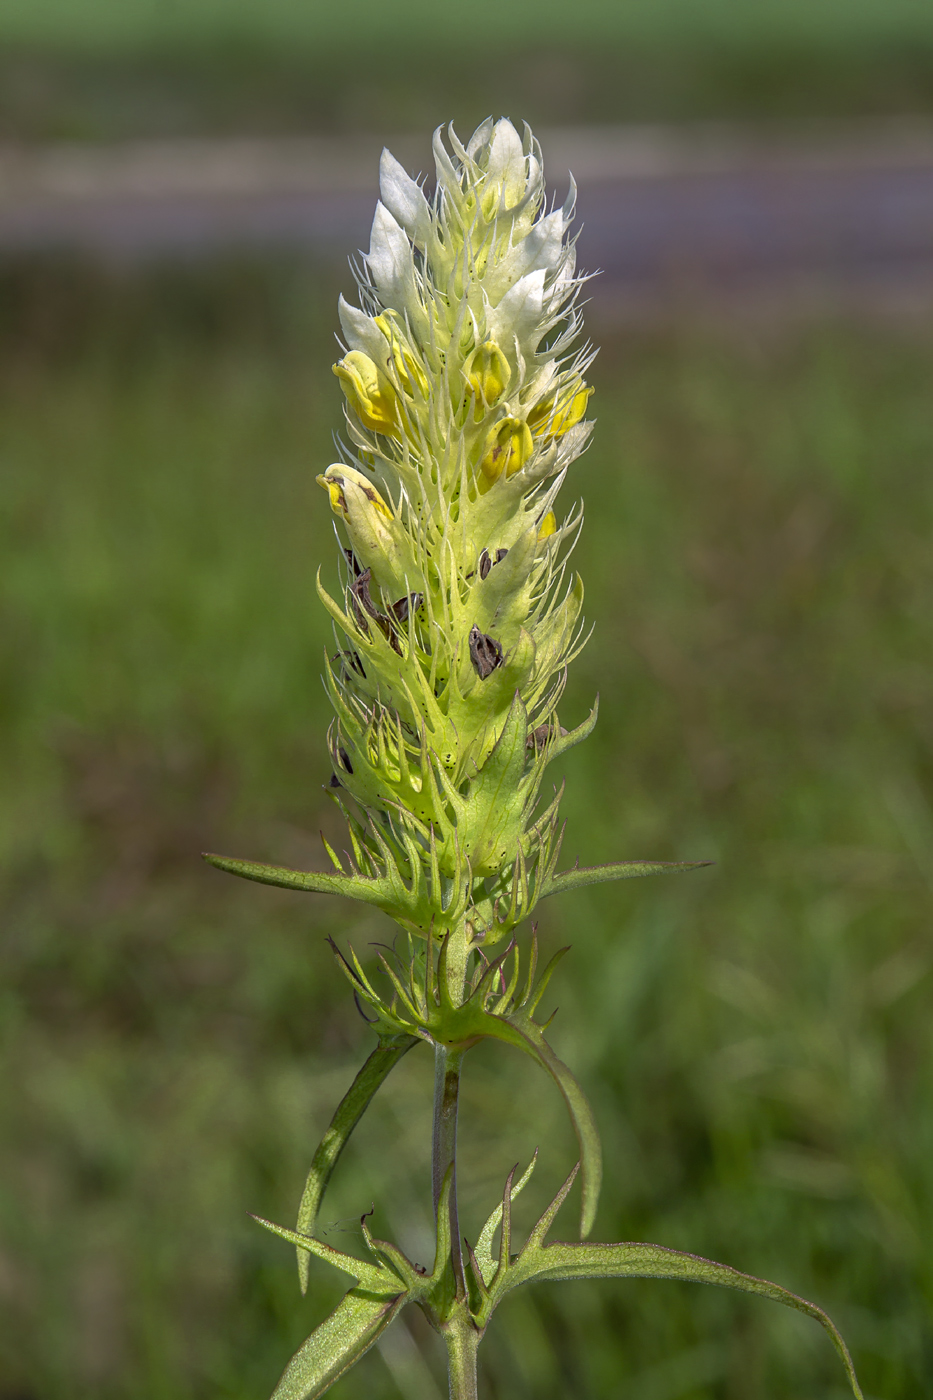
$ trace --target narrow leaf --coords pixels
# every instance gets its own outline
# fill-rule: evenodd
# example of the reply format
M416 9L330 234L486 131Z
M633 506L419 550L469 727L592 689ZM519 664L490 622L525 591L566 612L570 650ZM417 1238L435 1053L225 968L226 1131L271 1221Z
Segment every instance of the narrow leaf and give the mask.
M801 1311L822 1324L842 1361L854 1396L863 1399L852 1361L844 1341L828 1315L816 1305L773 1283L701 1257L655 1245L640 1243L598 1244L555 1243L520 1258L512 1272L515 1284L529 1279L562 1280L597 1277L635 1277L677 1279L727 1287L761 1296Z
M313 1235L321 1200L339 1157L351 1134L377 1091L391 1070L418 1041L416 1037L400 1035L383 1038L357 1074L350 1088L338 1106L312 1161L301 1200L297 1222L297 1231L305 1236ZM307 1289L310 1257L303 1245L298 1250L298 1269L302 1293Z
M715 864L710 861L682 862L664 862L636 861L609 864L591 867L578 867L553 875L542 884L539 898L545 898L551 895L603 882L647 876L657 874L683 872Z
M436 1246L434 1264L431 1276L432 1281L438 1281L450 1260L451 1246L450 1201L454 1179L454 1166L452 1162L445 1173L438 1200L436 1219Z
M389 880L382 877L301 871L204 852L202 858L218 869L257 882L300 891L338 894L380 907L390 900L395 892Z
M310 1236L306 1236L252 1214L253 1219L264 1228L302 1250L331 1264L354 1279L368 1291L380 1296L393 1295L397 1290L397 1280L378 1264L368 1263L334 1248Z
M316 1400L369 1349L393 1319L406 1300L406 1294L402 1293L393 1298L373 1298L353 1289L307 1339L288 1364L272 1396L272 1400Z

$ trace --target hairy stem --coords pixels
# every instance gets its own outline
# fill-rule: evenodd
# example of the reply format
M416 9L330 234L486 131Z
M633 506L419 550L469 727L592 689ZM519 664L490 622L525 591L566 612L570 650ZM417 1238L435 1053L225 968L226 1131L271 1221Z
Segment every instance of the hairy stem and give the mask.
M459 1313L443 1331L448 1355L449 1392L450 1400L477 1400L477 1353L480 1335L467 1316Z
M446 948L446 962L447 986L451 1001L458 1006L463 1003L466 993L467 967L469 959L472 928L467 922L448 933Z
M461 1244L458 1218L456 1168L456 1137L460 1073L464 1052L438 1044L435 1048L435 1085L433 1135L433 1195L435 1215L438 1209L443 1182L449 1167L453 1165L449 1205L451 1245L451 1259L458 1298L465 1296Z

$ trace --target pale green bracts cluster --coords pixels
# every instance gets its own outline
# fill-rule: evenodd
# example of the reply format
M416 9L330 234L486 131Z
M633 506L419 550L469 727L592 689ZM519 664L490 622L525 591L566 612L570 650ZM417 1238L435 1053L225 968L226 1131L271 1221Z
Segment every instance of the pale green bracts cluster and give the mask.
M533 820L547 763L590 731L595 716L569 735L556 719L565 668L582 644L582 584L565 567L580 515L558 527L553 505L567 469L584 448L591 426L583 420L589 392L582 377L591 355L573 348L578 329L574 248L567 235L574 201L546 214L540 152L529 132L523 145L510 122L486 123L465 148L452 136L455 161L436 136L437 191L432 203L387 151L381 163L381 197L360 281L362 311L340 302L347 354L335 368L347 396L347 426L356 466L331 465L320 479L346 529L352 554L344 601L320 592L349 646L327 675L338 719L330 739L337 780L364 808L381 816L380 826L397 859L421 861L429 883L426 906L437 923L449 917L449 900L467 897L477 941L492 942L503 926L474 905L473 881L498 881L521 860L530 873L546 867L554 845L557 803ZM380 476L386 495L374 488L367 467Z
M548 895L598 881L693 868L695 863L628 862L558 871L560 792L541 800L547 767L592 731L597 710L568 731L557 716L567 668L585 641L582 585L568 563L583 521L579 506L560 521L557 494L588 439L590 348L579 344L578 278L570 229L576 191L548 211L539 145L506 120L484 122L464 146L451 130L434 134L436 185L431 196L385 151L370 247L357 271L360 306L339 302L344 352L334 368L346 398L342 459L320 474L340 535L341 586L317 589L335 624L336 646L325 656L324 679L335 713L328 738L333 774L329 790L345 812L352 852L341 857L327 844L331 872L304 872L212 855L212 864L249 878L301 890L343 894L381 909L407 933L407 948L379 954L376 980L352 950L337 954L379 1042L339 1106L311 1164L295 1230L268 1226L297 1247L302 1290L308 1286L310 1258L327 1259L358 1282L288 1364L273 1400L314 1400L373 1344L406 1302L418 1304L447 1343L452 1400L475 1400L477 1347L497 1303L513 1286L537 1279L651 1276L722 1284L781 1301L821 1321L839 1351L854 1395L861 1396L846 1346L825 1313L782 1288L692 1255L643 1244L544 1243L552 1223L577 1174L581 1183L580 1233L583 1240L594 1222L602 1169L596 1122L578 1082L550 1047L536 1013L563 948L538 976L536 939L522 955L514 939L490 953ZM520 1048L548 1073L563 1096L578 1138L580 1161L521 1248L512 1248L511 1204L535 1165L506 1190L473 1247L460 1237L456 1197L457 1096L463 1055L482 1038ZM340 1252L314 1237L322 1196L349 1135L392 1068L420 1041L434 1049L436 1073L433 1168L437 1255L430 1272L361 1225L366 1260Z
M465 147L450 131L451 156L439 131L435 137L436 189L432 200L386 150L370 247L357 272L361 307L339 301L345 353L334 368L346 396L345 459L320 475L345 539L342 591L335 597L319 580L319 594L337 626L338 650L325 659L325 680L337 715L329 735L335 796L346 802L353 848L350 868L331 850L334 875L320 878L241 865L240 873L307 888L336 890L377 905L414 934L469 925L471 942L489 947L530 914L539 899L569 884L653 872L658 864L634 863L557 877L559 793L544 806L539 800L547 766L591 731L597 709L568 733L556 713L568 665L584 643L583 584L567 563L583 519L579 508L558 524L557 493L589 438L587 369L593 352L580 346L574 245L569 233L576 192L548 213L539 144L504 120L483 123Z

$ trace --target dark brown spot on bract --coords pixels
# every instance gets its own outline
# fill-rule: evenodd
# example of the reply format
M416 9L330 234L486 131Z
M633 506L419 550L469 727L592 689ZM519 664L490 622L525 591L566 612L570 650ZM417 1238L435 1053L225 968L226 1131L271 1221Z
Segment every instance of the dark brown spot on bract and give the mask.
M485 580L492 568L506 557L508 550L504 548L500 548L496 550L495 558L491 557L487 549L484 548L480 555L478 563L478 569L481 579Z
M412 593L403 597L393 604L390 611L397 623L401 625L407 622L410 614L417 612L424 602L424 595L420 593Z
M361 611L373 618L378 618L380 615L371 597L370 588L372 573L371 568L367 568L358 574L350 585L350 593L354 602L358 619L362 622Z
M499 642L490 636L484 634L474 625L469 635L469 649L472 663L480 679L485 679L503 662L503 651Z
M401 648L396 637L396 618L379 612L371 596L370 587L372 572L370 568L366 568L353 581L349 587L350 599L357 622L364 634L369 635L367 617L373 619L396 652L401 655Z

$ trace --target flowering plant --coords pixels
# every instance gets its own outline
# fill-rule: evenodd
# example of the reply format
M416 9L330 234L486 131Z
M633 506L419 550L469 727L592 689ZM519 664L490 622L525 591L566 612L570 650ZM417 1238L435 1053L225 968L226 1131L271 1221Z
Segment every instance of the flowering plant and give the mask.
M836 1345L855 1396L861 1394L845 1344L824 1312L781 1287L696 1256L643 1243L589 1244L601 1177L600 1139L579 1083L550 1047L535 1012L563 950L537 975L535 935L523 952L512 934L544 898L591 883L694 868L696 863L628 862L560 871L559 791L543 808L539 800L546 767L592 732L597 710L569 731L557 719L567 667L584 643L582 583L567 565L583 521L579 509L560 521L555 508L563 479L589 438L587 371L594 352L579 345L578 277L570 228L576 194L547 212L540 147L506 120L484 122L464 146L452 129L433 138L438 184L432 198L384 151L370 249L357 272L360 306L339 302L345 352L334 368L346 398L345 458L318 477L346 537L338 596L317 585L340 639L337 655L325 657L324 678L336 714L328 738L333 770L330 791L346 816L351 853L341 858L326 842L330 873L303 872L211 855L210 862L240 876L294 889L342 894L380 909L404 930L406 951L371 976L354 953L336 952L361 1008L368 1008L378 1042L340 1105L312 1161L295 1230L260 1221L296 1247L303 1291L312 1255L327 1260L356 1282L289 1362L273 1400L307 1400L321 1394L369 1348L405 1304L417 1304L446 1341L452 1398L476 1396L476 1350L498 1302L512 1289L531 1280L594 1277L667 1277L724 1285L778 1300L818 1319ZM474 1245L460 1239L456 1183L457 1102L463 1056L484 1037L518 1046L552 1077L563 1095L578 1139L580 1161L520 1248L512 1238L511 1205L535 1168L510 1178ZM433 1166L436 1254L429 1272L362 1226L369 1257L356 1258L318 1240L314 1229L325 1188L348 1137L393 1065L422 1041L436 1057ZM547 1244L548 1231L579 1173L581 1185L580 1241Z

